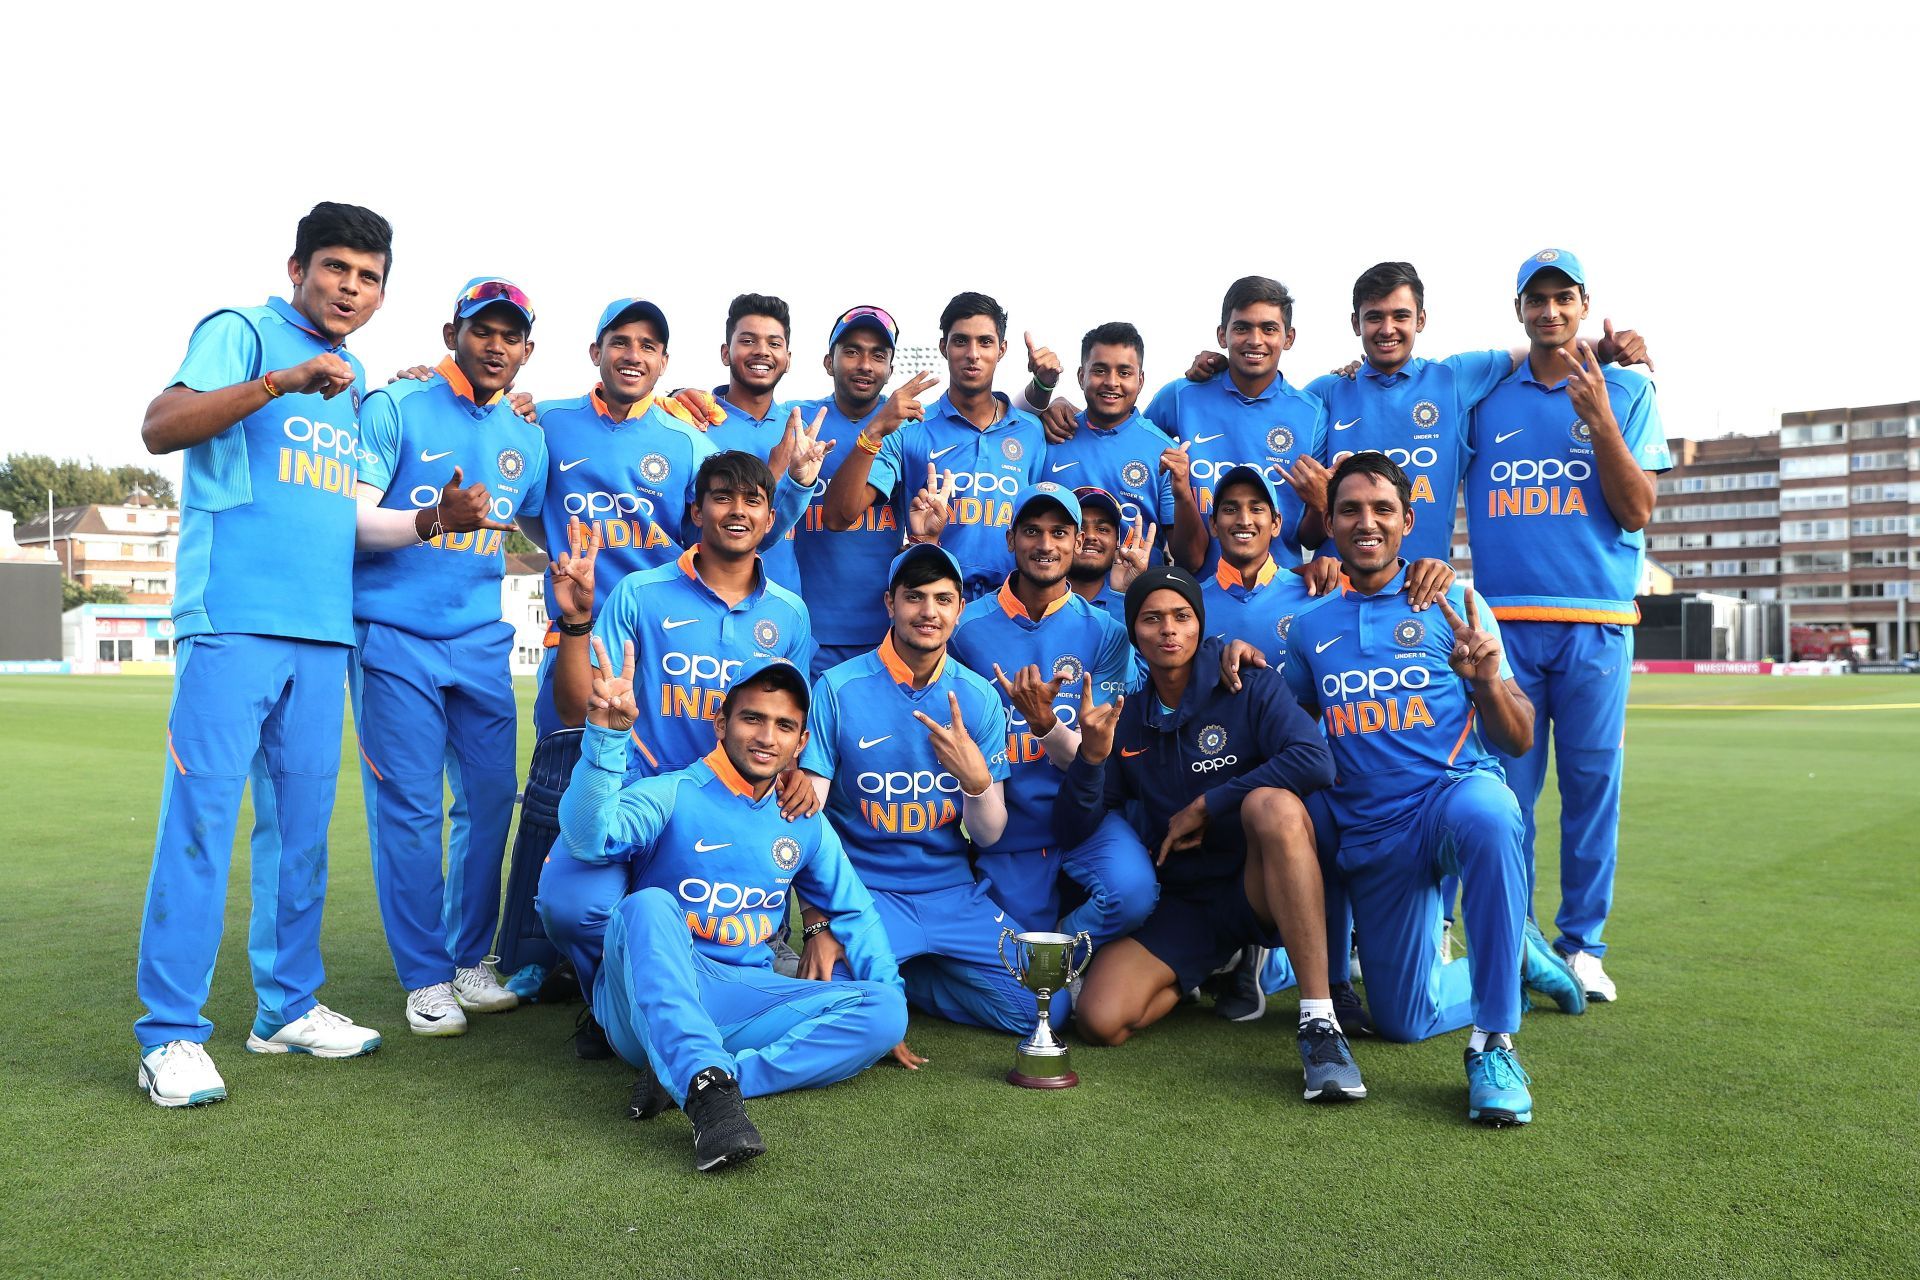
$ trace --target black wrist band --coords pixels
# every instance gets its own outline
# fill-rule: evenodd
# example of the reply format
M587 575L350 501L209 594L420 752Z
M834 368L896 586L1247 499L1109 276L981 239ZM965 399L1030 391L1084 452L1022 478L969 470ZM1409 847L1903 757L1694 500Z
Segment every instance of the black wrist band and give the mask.
M593 629L593 623L591 618L586 621L578 623L569 623L562 619L556 619L557 628L564 635L572 637L582 637L590 635Z
M823 920L803 926L803 940L810 940L819 934L828 931L831 927L831 921Z

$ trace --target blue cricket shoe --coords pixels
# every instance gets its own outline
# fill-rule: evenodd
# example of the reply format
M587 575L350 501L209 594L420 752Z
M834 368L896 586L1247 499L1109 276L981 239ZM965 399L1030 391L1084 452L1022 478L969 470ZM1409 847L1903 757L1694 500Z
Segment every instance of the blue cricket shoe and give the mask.
M528 963L507 978L503 985L524 1003L538 1003L541 989L548 976L548 966L536 963Z
M1326 1102L1358 1101L1365 1098L1367 1091L1344 1035L1334 1023L1324 1018L1314 1018L1300 1025L1298 1043L1305 1075L1304 1097L1309 1101Z
M1524 927L1521 970L1523 990L1538 993L1552 1000L1562 1013L1580 1015L1586 1011L1587 997L1584 985L1565 959L1547 943L1537 925L1529 918Z
M1484 1050L1478 1052L1468 1049L1465 1054L1465 1066L1469 1084L1469 1120L1494 1127L1528 1124L1532 1117L1532 1102L1529 1088L1530 1078L1520 1065L1506 1037L1489 1037Z

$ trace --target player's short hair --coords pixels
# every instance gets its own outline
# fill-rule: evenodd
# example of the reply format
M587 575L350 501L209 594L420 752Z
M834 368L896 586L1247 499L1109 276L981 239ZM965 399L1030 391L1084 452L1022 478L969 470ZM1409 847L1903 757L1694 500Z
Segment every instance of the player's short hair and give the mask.
M1263 303L1277 306L1282 312L1284 325L1292 329L1293 308L1295 300L1283 283L1267 277L1247 276L1237 280L1230 285L1223 299L1220 324L1227 325L1233 312Z
M955 574L951 564L946 557L922 554L914 556L905 563L888 587L889 595L903 589L917 589L942 580L954 581L957 591L964 591L964 584Z
M701 463L695 478L695 504L700 503L709 492L749 493L757 489L771 503L777 482L767 463L752 453L738 450L728 450L709 456Z
M1332 507L1345 480L1354 475L1368 475L1383 478L1393 485L1404 508L1411 508L1411 483L1404 470L1386 454L1372 451L1353 452L1336 467L1329 481L1328 504Z
M1111 345L1131 347L1135 352L1137 361L1144 362L1144 341L1137 327L1131 323L1123 321L1114 321L1101 324L1090 330L1083 336L1081 348L1081 360L1083 364L1089 357L1094 345Z
M752 293L744 293L733 298L728 309L726 323L726 340L730 342L740 321L749 316L761 316L775 320L781 326L784 337L790 338L790 311L788 303L775 296Z
M1352 293L1352 310L1357 315L1365 302L1384 298L1403 286L1410 287L1418 310L1424 310L1424 286L1414 266L1407 262L1383 262L1370 267L1356 279Z
M941 314L939 324L942 340L946 339L953 325L962 320L976 316L988 316L993 319L999 339L1004 342L1006 338L1008 315L992 296L977 292L964 292L953 296Z
M360 206L322 200L297 225L293 256L304 270L310 266L312 257L319 249L336 245L361 252L382 254L385 261L382 275L390 275L392 259L392 228L387 219L369 209Z

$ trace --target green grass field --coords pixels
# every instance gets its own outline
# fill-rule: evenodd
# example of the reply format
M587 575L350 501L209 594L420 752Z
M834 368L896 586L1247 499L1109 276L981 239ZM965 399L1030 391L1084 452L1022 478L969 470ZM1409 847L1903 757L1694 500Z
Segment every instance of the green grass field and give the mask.
M249 1055L244 837L210 1012L228 1103L163 1113L135 1089L133 966L161 773L168 682L159 678L0 679L0 738L9 748L0 903L7 999L0 1275L1057 1276L1912 1276L1920 1273L1915 926L1920 917L1920 680L1643 677L1635 687L1621 874L1608 963L1623 999L1575 1020L1547 1011L1529 1017L1518 1046L1534 1081L1535 1123L1491 1132L1464 1121L1463 1033L1418 1046L1358 1045L1372 1097L1354 1108L1317 1109L1300 1102L1290 993L1263 1022L1239 1027L1190 1007L1122 1049L1074 1048L1080 1089L1034 1094L1001 1084L1013 1040L914 1017L910 1040L933 1061L917 1075L885 1065L837 1088L752 1103L771 1154L719 1178L692 1175L685 1118L635 1125L620 1116L633 1072L570 1056L575 1004L482 1018L459 1040L410 1037L374 909L357 770L342 770L327 921L328 1003L386 1032L378 1054L345 1063Z

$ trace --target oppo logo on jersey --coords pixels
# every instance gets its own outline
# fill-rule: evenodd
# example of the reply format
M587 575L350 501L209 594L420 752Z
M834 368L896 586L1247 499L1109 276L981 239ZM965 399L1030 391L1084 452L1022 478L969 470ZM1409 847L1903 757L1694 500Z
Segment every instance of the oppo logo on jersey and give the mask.
M1412 449L1396 448L1381 450L1368 449L1342 451L1333 455L1329 468L1336 468L1349 457L1356 453L1382 453L1409 473L1412 500L1433 503L1435 499L1431 479L1426 472L1438 464L1437 450L1429 446L1418 446Z
M720 705L732 680L745 663L740 659L722 659L706 654L692 654L680 651L668 651L661 656L660 670L667 679L660 686L659 714L663 717L713 721L717 717Z
M1510 487L1489 489L1487 496L1488 517L1552 515L1590 515L1586 495L1577 485L1593 477L1591 463L1581 459L1542 458L1496 462L1490 470L1489 477L1496 484Z
M918 770L912 771L863 772L857 775L856 782L862 792L889 802L901 799L920 800L928 796L961 795L961 788L956 778L945 771Z
M1401 668L1381 667L1330 673L1322 678L1323 712L1327 735L1335 737L1353 733L1363 734L1434 726L1434 720L1421 691L1430 687L1431 672L1421 665Z
M361 452L357 436L353 431L295 415L283 420L283 432L288 439L316 453L331 453L338 457L359 459Z
M1379 667L1363 670L1347 670L1322 676L1321 691L1326 701L1345 700L1362 695L1373 697L1399 690L1421 690L1429 687L1430 673L1426 667L1410 666L1405 668Z
M931 831L959 820L961 788L956 778L944 771L919 770L913 771L862 772L856 776L856 784L864 794L858 801L863 819L876 831L913 834Z
M588 520L604 517L624 517L642 515L651 520L654 516L653 502L647 497L626 492L613 492L593 490L566 494L562 506L567 513Z
M1277 486L1287 483L1270 460L1255 460L1241 461L1225 460L1217 461L1196 457L1191 460L1190 475L1193 480L1212 482L1234 469L1243 466L1258 470Z
M1214 758L1198 760L1191 763L1190 770L1197 773L1210 773L1236 764L1240 761L1236 753Z
M409 494L409 500L416 509L424 509L436 507L441 499L442 490L433 486L423 484L413 488ZM506 522L512 519L515 510L513 499L504 495L497 495L492 498L490 513L491 518L499 522Z
M1490 478L1494 483L1509 484L1550 483L1561 480L1582 482L1592 477L1592 465L1582 459L1541 458L1495 462L1490 471Z
M354 433L325 423L316 423L301 416L291 416L283 421L283 434L301 447L281 446L278 459L277 479L282 483L314 488L351 499L355 496L358 480L355 464L362 456Z
M727 946L751 946L765 941L773 935L775 914L781 912L787 895L785 890L768 891L758 886L746 886L691 877L681 881L677 888L680 897L687 906L686 921L689 932L698 937Z

